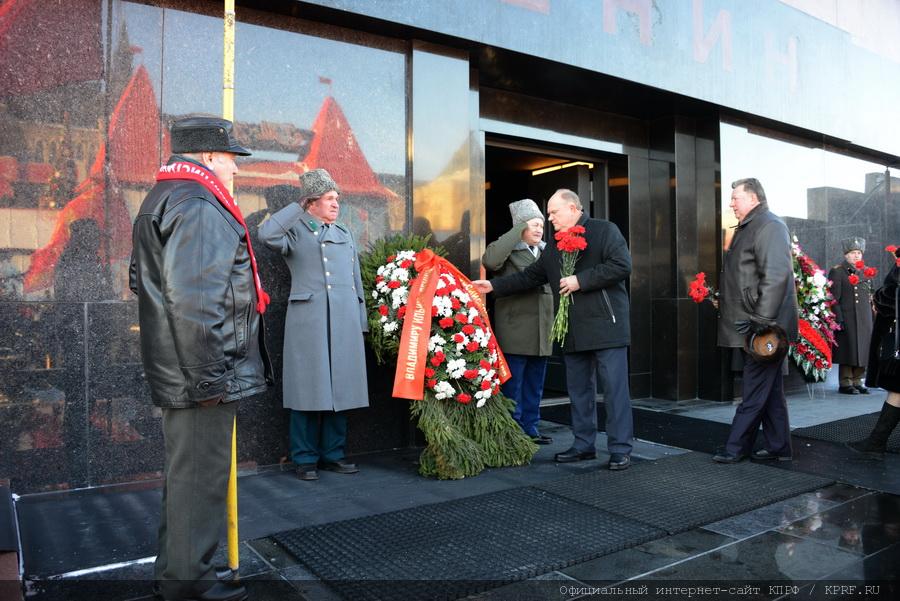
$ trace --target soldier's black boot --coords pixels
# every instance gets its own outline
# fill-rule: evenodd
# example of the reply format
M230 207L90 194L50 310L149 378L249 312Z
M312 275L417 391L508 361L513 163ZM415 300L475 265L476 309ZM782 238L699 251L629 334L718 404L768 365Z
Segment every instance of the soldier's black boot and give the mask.
M866 454L877 459L883 459L889 437L897 425L900 421L900 408L885 403L882 409L876 424L868 438L861 441L848 443L847 446L854 451Z

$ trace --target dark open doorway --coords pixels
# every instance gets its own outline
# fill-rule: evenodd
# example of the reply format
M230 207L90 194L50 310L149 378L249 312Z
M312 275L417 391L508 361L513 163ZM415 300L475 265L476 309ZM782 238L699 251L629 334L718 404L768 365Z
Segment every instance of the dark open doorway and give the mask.
M546 215L547 201L557 189L567 188L578 194L588 216L609 219L617 224L627 239L628 235L627 160L617 155L606 156L518 141L487 138L486 146L485 236L489 244L509 230L512 225L508 204L524 198L532 198ZM544 394L545 399L566 396L565 370L560 350L557 345L548 363ZM553 231L548 222L545 228L545 241L552 243Z

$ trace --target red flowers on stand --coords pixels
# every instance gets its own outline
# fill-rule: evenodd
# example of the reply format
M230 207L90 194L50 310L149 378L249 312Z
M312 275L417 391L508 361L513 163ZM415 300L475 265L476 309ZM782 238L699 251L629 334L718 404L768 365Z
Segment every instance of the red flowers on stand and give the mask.
M566 230L557 232L554 237L557 242L557 248L561 255L561 277L574 276L575 266L581 251L587 249L587 242L583 235L585 231L585 227L576 225ZM568 308L573 301L571 295L560 296L560 304L550 332L550 342L556 341L563 346L568 330Z

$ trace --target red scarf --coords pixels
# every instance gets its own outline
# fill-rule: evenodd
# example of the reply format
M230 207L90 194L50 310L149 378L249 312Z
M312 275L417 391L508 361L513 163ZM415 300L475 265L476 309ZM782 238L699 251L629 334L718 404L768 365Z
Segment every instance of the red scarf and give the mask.
M213 194L216 198L244 228L258 302L255 309L262 315L270 301L269 295L263 290L254 253L252 247L250 234L241 212L231 194L216 176L215 174L204 168L188 162L175 162L161 167L156 177L156 181L175 180L192 180L202 185Z

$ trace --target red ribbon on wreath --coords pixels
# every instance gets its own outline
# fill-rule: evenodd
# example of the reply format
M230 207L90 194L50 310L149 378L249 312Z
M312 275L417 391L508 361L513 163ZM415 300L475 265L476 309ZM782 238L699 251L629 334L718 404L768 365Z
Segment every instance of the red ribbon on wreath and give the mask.
M432 306L434 296L441 270L445 270L455 277L471 299L487 327L491 332L491 340L496 342L483 300L470 280L451 263L428 249L424 249L416 254L415 268L418 276L411 282L398 354L398 358L392 395L397 398L420 400L424 398L424 375L427 359L428 340L431 336ZM498 365L497 370L500 382L504 383L511 377L508 365L503 354L498 345L494 344L498 357Z

